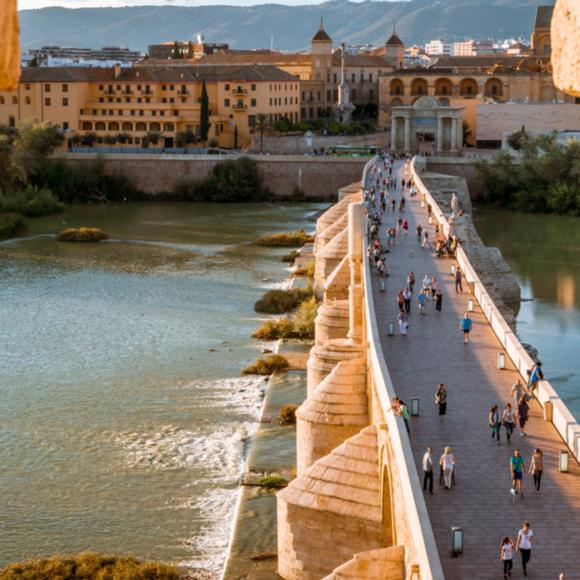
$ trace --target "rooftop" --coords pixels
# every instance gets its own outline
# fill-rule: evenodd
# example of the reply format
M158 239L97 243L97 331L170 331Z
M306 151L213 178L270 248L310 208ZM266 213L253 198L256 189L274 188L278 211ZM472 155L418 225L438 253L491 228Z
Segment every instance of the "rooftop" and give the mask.
M535 29L540 28L550 28L554 7L554 6L541 5L536 7L536 14L534 26Z

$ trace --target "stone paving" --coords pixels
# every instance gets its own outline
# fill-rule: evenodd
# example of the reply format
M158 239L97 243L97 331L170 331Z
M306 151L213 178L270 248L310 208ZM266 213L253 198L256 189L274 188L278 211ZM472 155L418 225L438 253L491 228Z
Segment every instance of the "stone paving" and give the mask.
M563 474L558 471L558 452L566 447L551 424L544 422L542 408L532 401L526 437L515 432L508 444L502 427L500 447L491 440L491 431L487 423L487 413L492 404L503 405L510 400L509 392L518 375L511 365L508 370L497 370L497 353L503 349L476 303L472 318L474 323L469 344L465 345L459 328L460 320L467 308L469 296L465 283L463 293L456 295L453 278L450 274L451 260L434 258L431 250L420 248L414 231L417 223L427 226L427 213L418 200L410 201L407 194L407 208L405 214L410 224L408 238L401 237L387 256L388 277L385 292L379 292L378 275L373 272L373 290L383 349L397 394L410 406L410 398L420 397L420 416L410 418L411 442L418 471L422 482L421 458L427 447L432 445L436 464L445 446L451 446L456 460L456 484L449 491L438 485L436 472L434 494L425 496L446 578L466 580L503 578L503 571L499 556L499 545L504 536L515 538L523 520L529 520L535 535L527 577L543 580L555 580L565 570L567 580L580 579L580 469L572 458L570 473ZM414 271L416 279L415 294L425 273L436 276L443 295L443 312L436 312L433 300L427 303L426 315L421 316L413 299L408 336L402 337L398 333L396 293L404 287L408 270ZM524 498L512 503L509 460L515 448L520 448L528 466L532 451L536 446L544 450L544 470L541 493L535 492L531 474L524 477ZM448 389L447 416L439 418L434 400L436 385L442 381ZM452 526L461 526L464 531L464 553L453 559L450 554ZM394 225L399 214L386 211L380 231L384 240L385 225ZM515 553L512 578L523 577L520 555ZM396 335L390 338L386 332L389 320L395 323ZM404 169L400 161L397 165L400 182ZM430 229L431 240L435 237L433 225ZM399 191L394 196L399 201Z

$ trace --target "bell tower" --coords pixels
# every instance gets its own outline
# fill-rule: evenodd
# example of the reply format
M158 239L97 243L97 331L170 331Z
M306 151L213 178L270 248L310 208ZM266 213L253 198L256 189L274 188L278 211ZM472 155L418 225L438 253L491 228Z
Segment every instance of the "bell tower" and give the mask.
M312 69L312 80L326 81L327 75L331 73L333 61L333 41L324 29L323 19L321 17L319 30L316 32L311 41Z
M396 69L404 68L404 63L405 47L403 43L396 33L395 25L393 23L393 29L391 37L387 41L385 45L385 59Z

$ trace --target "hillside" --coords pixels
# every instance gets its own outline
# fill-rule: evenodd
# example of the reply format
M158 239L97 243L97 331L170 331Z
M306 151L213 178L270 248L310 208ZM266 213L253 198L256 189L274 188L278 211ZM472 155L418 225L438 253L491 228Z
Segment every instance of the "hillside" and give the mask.
M118 8L85 8L79 9L51 8L21 11L22 43L25 49L48 44L85 47L124 46L145 51L148 44L177 39L182 40L192 39L197 32L203 33L208 42L229 42L233 48L269 47L272 39L275 47L284 50L306 49L322 15L325 20L325 26L335 42L383 44L388 37L395 21L398 34L407 45L439 37L460 40L467 36L483 38L489 37L498 38L529 36L538 0L448 0L368 1L357 3L346 0L333 0L322 4L298 6L272 4L244 7L223 5L191 7L163 6L145 6Z

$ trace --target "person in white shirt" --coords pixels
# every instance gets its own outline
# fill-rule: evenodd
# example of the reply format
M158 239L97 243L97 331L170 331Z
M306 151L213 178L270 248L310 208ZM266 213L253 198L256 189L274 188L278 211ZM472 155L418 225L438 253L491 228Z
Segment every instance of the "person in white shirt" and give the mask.
M527 566L530 560L531 556L532 542L534 534L528 521L524 521L522 529L518 533L516 545L516 550L520 550L524 575L527 576Z
M508 576L511 576L511 571L513 567L513 548L514 548L512 539L509 537L505 537L502 541L500 548L500 558L503 563L503 570L504 580L507 580Z
M423 486L424 491L428 490L427 489L427 485L429 485L429 493L433 496L433 474L434 468L432 455L433 451L433 447L428 447L426 452L423 457L422 463L423 473L424 473Z
M444 489L451 489L452 479L455 462L454 457L452 453L451 447L445 447L444 453L441 457L439 462L441 467L443 468L444 482Z

